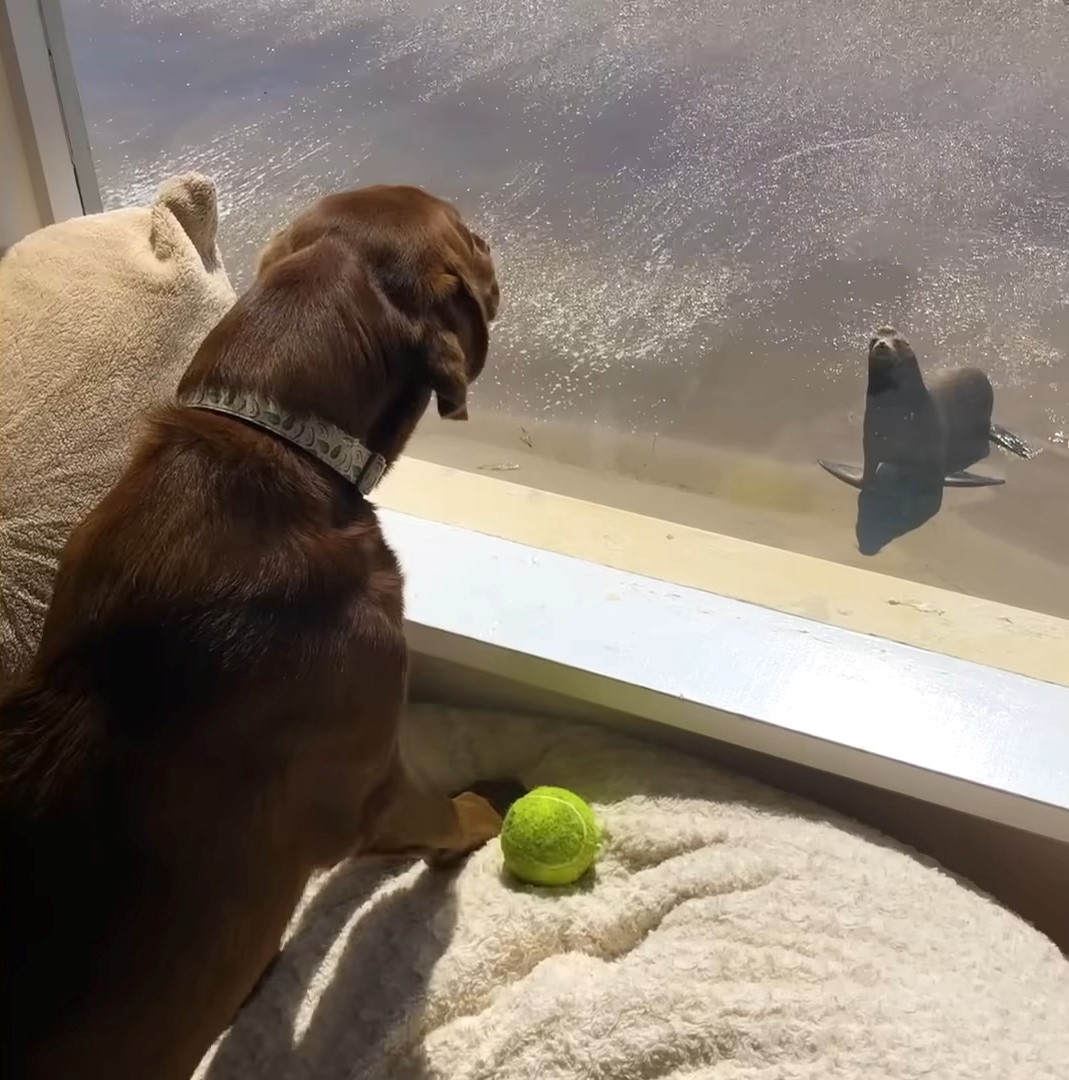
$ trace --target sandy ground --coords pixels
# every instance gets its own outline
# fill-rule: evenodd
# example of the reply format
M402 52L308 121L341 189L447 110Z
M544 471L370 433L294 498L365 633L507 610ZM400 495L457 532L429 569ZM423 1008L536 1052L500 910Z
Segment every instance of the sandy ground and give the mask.
M860 462L860 435L855 424L829 417L766 453L711 447L654 436L622 435L605 428L542 422L520 417L482 413L463 426L428 420L411 447L415 456L508 481L589 500L797 552L1069 618L1069 452L1048 444L1035 460L1021 461L996 450L975 471L1007 478L1004 486L979 489L946 489L940 511L914 529L892 538L874 555L861 554L857 540L858 493L822 471L815 463L816 456Z

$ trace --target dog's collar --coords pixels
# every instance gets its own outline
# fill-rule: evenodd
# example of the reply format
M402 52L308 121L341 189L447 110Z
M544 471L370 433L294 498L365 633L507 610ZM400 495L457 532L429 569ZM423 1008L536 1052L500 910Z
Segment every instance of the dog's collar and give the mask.
M178 404L233 416L249 422L285 439L327 465L356 487L366 497L386 472L387 462L382 456L369 450L358 440L334 425L315 417L296 417L282 409L271 399L228 390L198 388L178 396Z

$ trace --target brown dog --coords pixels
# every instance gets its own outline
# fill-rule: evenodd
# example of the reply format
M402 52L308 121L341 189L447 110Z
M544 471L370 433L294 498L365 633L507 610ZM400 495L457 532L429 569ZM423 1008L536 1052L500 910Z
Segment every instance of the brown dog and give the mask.
M231 1019L270 960L311 873L356 852L418 853L440 861L469 851L498 833L500 815L477 794L449 797L421 790L408 778L397 748L406 677L401 575L364 493L404 446L434 393L442 416L464 418L467 387L483 368L499 294L489 250L449 205L415 188L379 187L325 198L269 243L255 283L205 340L181 382L178 404L155 414L122 480L72 536L63 554L38 656L27 679L0 708L1 1065L3 1077L185 1079Z

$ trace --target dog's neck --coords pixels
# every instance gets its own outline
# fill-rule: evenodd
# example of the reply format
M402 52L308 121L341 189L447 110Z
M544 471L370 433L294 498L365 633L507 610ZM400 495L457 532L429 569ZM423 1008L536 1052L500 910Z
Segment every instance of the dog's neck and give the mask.
M372 452L357 439L347 434L335 425L315 417L299 417L287 412L271 399L257 395L228 390L197 388L178 395L178 404L232 416L262 428L286 440L332 469L353 485L365 496L371 492L385 473L388 463L382 455Z

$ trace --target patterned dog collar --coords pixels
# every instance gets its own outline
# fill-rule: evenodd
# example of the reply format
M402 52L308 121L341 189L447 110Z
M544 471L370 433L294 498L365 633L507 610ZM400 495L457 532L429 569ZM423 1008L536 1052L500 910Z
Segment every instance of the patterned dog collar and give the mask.
M199 388L178 397L179 404L233 416L245 420L285 439L327 465L356 487L365 496L371 492L386 471L387 463L382 456L369 450L358 440L348 435L336 426L314 417L298 418L284 411L272 400L229 390Z

